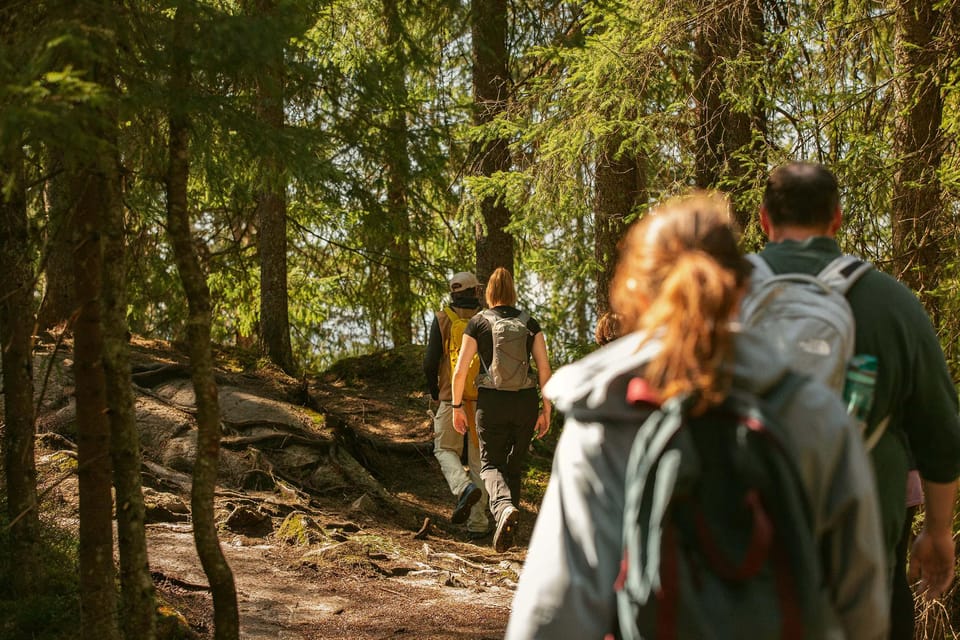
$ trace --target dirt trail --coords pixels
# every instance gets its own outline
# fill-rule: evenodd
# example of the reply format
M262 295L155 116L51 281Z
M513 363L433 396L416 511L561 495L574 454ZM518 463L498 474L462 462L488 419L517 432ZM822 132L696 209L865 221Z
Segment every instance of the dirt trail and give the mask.
M502 638L512 594L510 586L483 585L471 579L418 562L408 575L393 577L369 575L355 567L341 567L323 572L291 564L290 550L269 541L256 542L238 537L223 540L224 552L234 573L241 621L241 637L245 640L290 640L330 638L458 638L471 639ZM161 591L174 596L202 619L190 621L203 634L209 633L209 596L203 588L207 580L191 549L192 535L188 525L155 526L150 527L149 544L151 564L155 571L161 567L167 580L161 583Z
M429 399L420 391L422 347L345 360L323 375L298 382L272 370L244 370L222 359L218 374L224 430L220 482L215 505L223 550L234 574L243 640L289 640L404 638L423 640L502 638L535 512L534 504L524 501L518 546L503 554L493 552L489 538L473 543L462 527L448 523L454 500L433 457ZM134 340L134 378L144 469L149 559L160 599L183 617L197 638L213 638L212 607L207 581L196 555L189 518L189 483L196 438L189 372L184 356L168 344ZM76 438L69 350L60 350L41 405L41 475L48 481L59 476ZM46 497L70 522L77 499L75 478L57 485ZM49 353L36 362L40 372L49 364Z

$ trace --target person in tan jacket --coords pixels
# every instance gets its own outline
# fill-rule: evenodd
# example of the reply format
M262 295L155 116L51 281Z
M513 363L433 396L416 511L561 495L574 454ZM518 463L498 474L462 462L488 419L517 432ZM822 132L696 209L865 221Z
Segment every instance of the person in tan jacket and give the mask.
M451 491L457 500L450 520L457 525L466 522L468 537L478 540L492 533L487 511L487 499L480 473L480 452L475 423L477 389L471 380L464 398L464 404L468 409L466 414L472 424L466 439L454 429L451 401L451 389L452 373L459 351L461 336L468 320L481 310L480 284L475 275L469 272L459 272L449 280L450 303L436 312L431 328L423 368L432 400L439 403L434 416L434 454ZM463 468L462 458L466 445L468 469ZM477 367L473 366L474 377Z

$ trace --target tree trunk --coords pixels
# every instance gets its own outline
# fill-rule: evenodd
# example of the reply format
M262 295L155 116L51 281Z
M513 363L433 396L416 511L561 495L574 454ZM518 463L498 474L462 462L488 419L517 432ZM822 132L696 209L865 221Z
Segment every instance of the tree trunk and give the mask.
M287 279L286 196L279 190L265 190L258 196L257 217L259 222L258 247L260 262L260 326L264 351L271 361L290 375L296 374L290 337ZM277 165L264 159L263 164L268 167Z
M119 204L119 177L112 152L107 150L112 140L109 109L99 101L78 109L77 116L95 143L83 152L77 150L67 158L73 229L73 269L78 310L74 328L74 371L78 441L80 597L81 601L81 639L86 640L117 640L120 636L117 617L117 597L113 553L111 444L107 410L102 313L103 295L103 245L102 212ZM88 80L96 84L100 95L110 100L116 95L112 74L116 47L108 21L114 7L111 2L77 5L78 17L89 30L89 48L79 48L74 62L78 68L89 70Z
M212 350L210 345L211 323L210 293L193 243L188 210L187 186L189 174L189 117L180 107L179 97L185 94L190 84L190 68L185 45L189 42L189 20L178 9L176 21L176 54L171 76L169 131L169 165L167 177L167 221L169 238L174 250L175 260L188 300L189 313L187 330L191 367L191 376L195 392L198 430L197 457L194 466L191 499L193 530L198 555L211 587L214 609L215 639L220 640L234 640L239 637L239 615L234 577L220 546L214 513L214 494L218 473L220 442L220 416L217 385L214 379Z
M17 149L7 154L0 168L0 173L11 180L9 197L0 197L0 271L4 276L0 281L0 343L2 347L2 375L4 399L4 468L6 483L7 509L10 521L10 553L17 563L17 569L10 572L12 592L21 597L28 597L36 590L42 579L38 544L40 527L37 505L37 478L34 450L35 423L34 419L32 363L33 297L34 285L28 231L26 196L22 159Z
M941 125L943 113L942 88L946 66L939 63L934 41L942 17L931 3L921 0L900 0L895 3L895 32L894 36L896 121L893 142L896 161L892 202L894 261L897 276L908 286L918 292L937 326L939 320L932 293L940 280L941 238L942 187L939 176L944 147Z
M104 347L101 318L102 272L103 261L99 213L116 202L116 175L109 175L111 162L96 157L97 164L72 174L71 183L76 207L73 216L75 294L79 310L74 326L74 371L77 412L80 539L79 545L81 610L81 637L85 640L116 640L119 636L117 625L112 518L110 428L107 417L106 384L102 359Z
M589 289L590 282L585 278L575 278L573 283L574 295L573 309L571 314L577 342L583 344L590 342L594 331L589 314L591 298L591 293ZM586 229L588 220L586 214L579 214L575 220L575 237L584 239L588 237Z
M761 59L763 26L762 3L756 0L732 2L710 0L701 7L694 38L694 93L697 121L695 136L695 178L697 186L704 189L722 189L735 194L751 189L766 171L763 142L766 128L766 117L761 96L755 95L755 84L740 75L746 72L730 63L738 58ZM754 220L753 211L737 204L735 199L734 213L739 227L746 231ZM731 104L725 93L740 97L740 101L749 100L751 106L746 110Z
M394 347L411 343L412 337L413 303L410 281L410 216L407 203L407 192L410 175L408 144L406 71L406 56L403 43L403 28L396 0L383 0L382 5L386 22L386 47L391 53L386 71L386 82L390 83L389 95L392 102L386 131L387 215L389 234L387 267L390 296L390 329Z
M595 228L594 247L598 270L596 276L596 310L598 316L609 310L609 285L617 265L619 244L627 225L625 221L644 191L641 184L645 174L634 155L620 153L620 147L624 138L620 135L614 135L609 138L603 146L596 165L594 211L594 224Z
M111 151L105 153L104 162L111 166L108 174L117 186L105 192L103 206L100 212L103 247L103 282L102 303L103 357L115 496L120 572L122 630L127 640L151 640L156 637L155 593L148 561L145 527L145 508L142 488L141 457L132 386L126 314L127 273L124 214L119 185L119 158ZM109 149L116 149L114 129L111 133Z
M260 329L264 352L272 362L289 374L297 375L290 338L287 268L286 181L284 164L278 151L269 149L260 162L259 188L257 193L258 245L260 272ZM256 76L257 114L262 124L279 138L282 134L285 122L284 109L284 63L282 42L276 42L270 61ZM276 0L255 0L252 4L255 16L268 16L277 10Z
M45 193L47 225L45 231L45 245L42 252L42 266L45 283L42 301L38 315L37 324L38 333L57 327L69 328L69 321L76 308L73 286L72 245L70 239L70 228L69 213L72 209L69 199L69 191L62 160L56 153L47 153L46 172L48 176L45 187Z
M471 15L473 64L474 123L478 125L489 123L505 110L510 81L508 63L507 40L507 0L471 0ZM482 220L477 223L476 231L477 275L483 283L497 267L504 267L514 273L514 239L505 229L510 221L510 213L502 199L490 195L481 202ZM511 167L511 156L506 140L498 138L485 141L477 147L476 171L479 175L489 177L500 171L508 171Z
M718 32L723 31L712 21L716 18L704 9L698 21L694 38L694 60L693 64L694 92L696 115L696 126L694 143L695 151L695 180L697 187L705 189L716 187L720 181L722 166L723 104L721 96L723 89L722 57L718 50Z

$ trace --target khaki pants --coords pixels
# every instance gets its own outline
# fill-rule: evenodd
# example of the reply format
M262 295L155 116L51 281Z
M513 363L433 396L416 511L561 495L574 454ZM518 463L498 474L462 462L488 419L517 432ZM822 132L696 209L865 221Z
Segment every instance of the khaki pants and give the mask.
M479 442L476 430L476 400L464 400L464 407L469 427L468 436L468 469L460 462L465 438L453 428L453 410L449 401L441 401L434 419L435 445L434 454L439 463L443 474L453 495L457 498L471 481L482 490L481 498L472 509L467 524L467 529L472 532L485 532L489 527L489 520L487 514L488 497L480 473L480 457Z

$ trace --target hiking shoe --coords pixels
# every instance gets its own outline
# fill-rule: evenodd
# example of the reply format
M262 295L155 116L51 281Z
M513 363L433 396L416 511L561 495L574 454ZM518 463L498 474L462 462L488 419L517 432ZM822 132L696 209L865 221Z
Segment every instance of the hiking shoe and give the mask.
M462 524L468 519L471 509L479 500L482 494L481 490L474 483L470 482L460 495L458 501L451 518L451 522L455 524Z
M513 534L519 519L520 514L519 510L512 506L507 507L499 521L493 539L493 545L496 552L501 553L505 551L511 547L513 543Z

